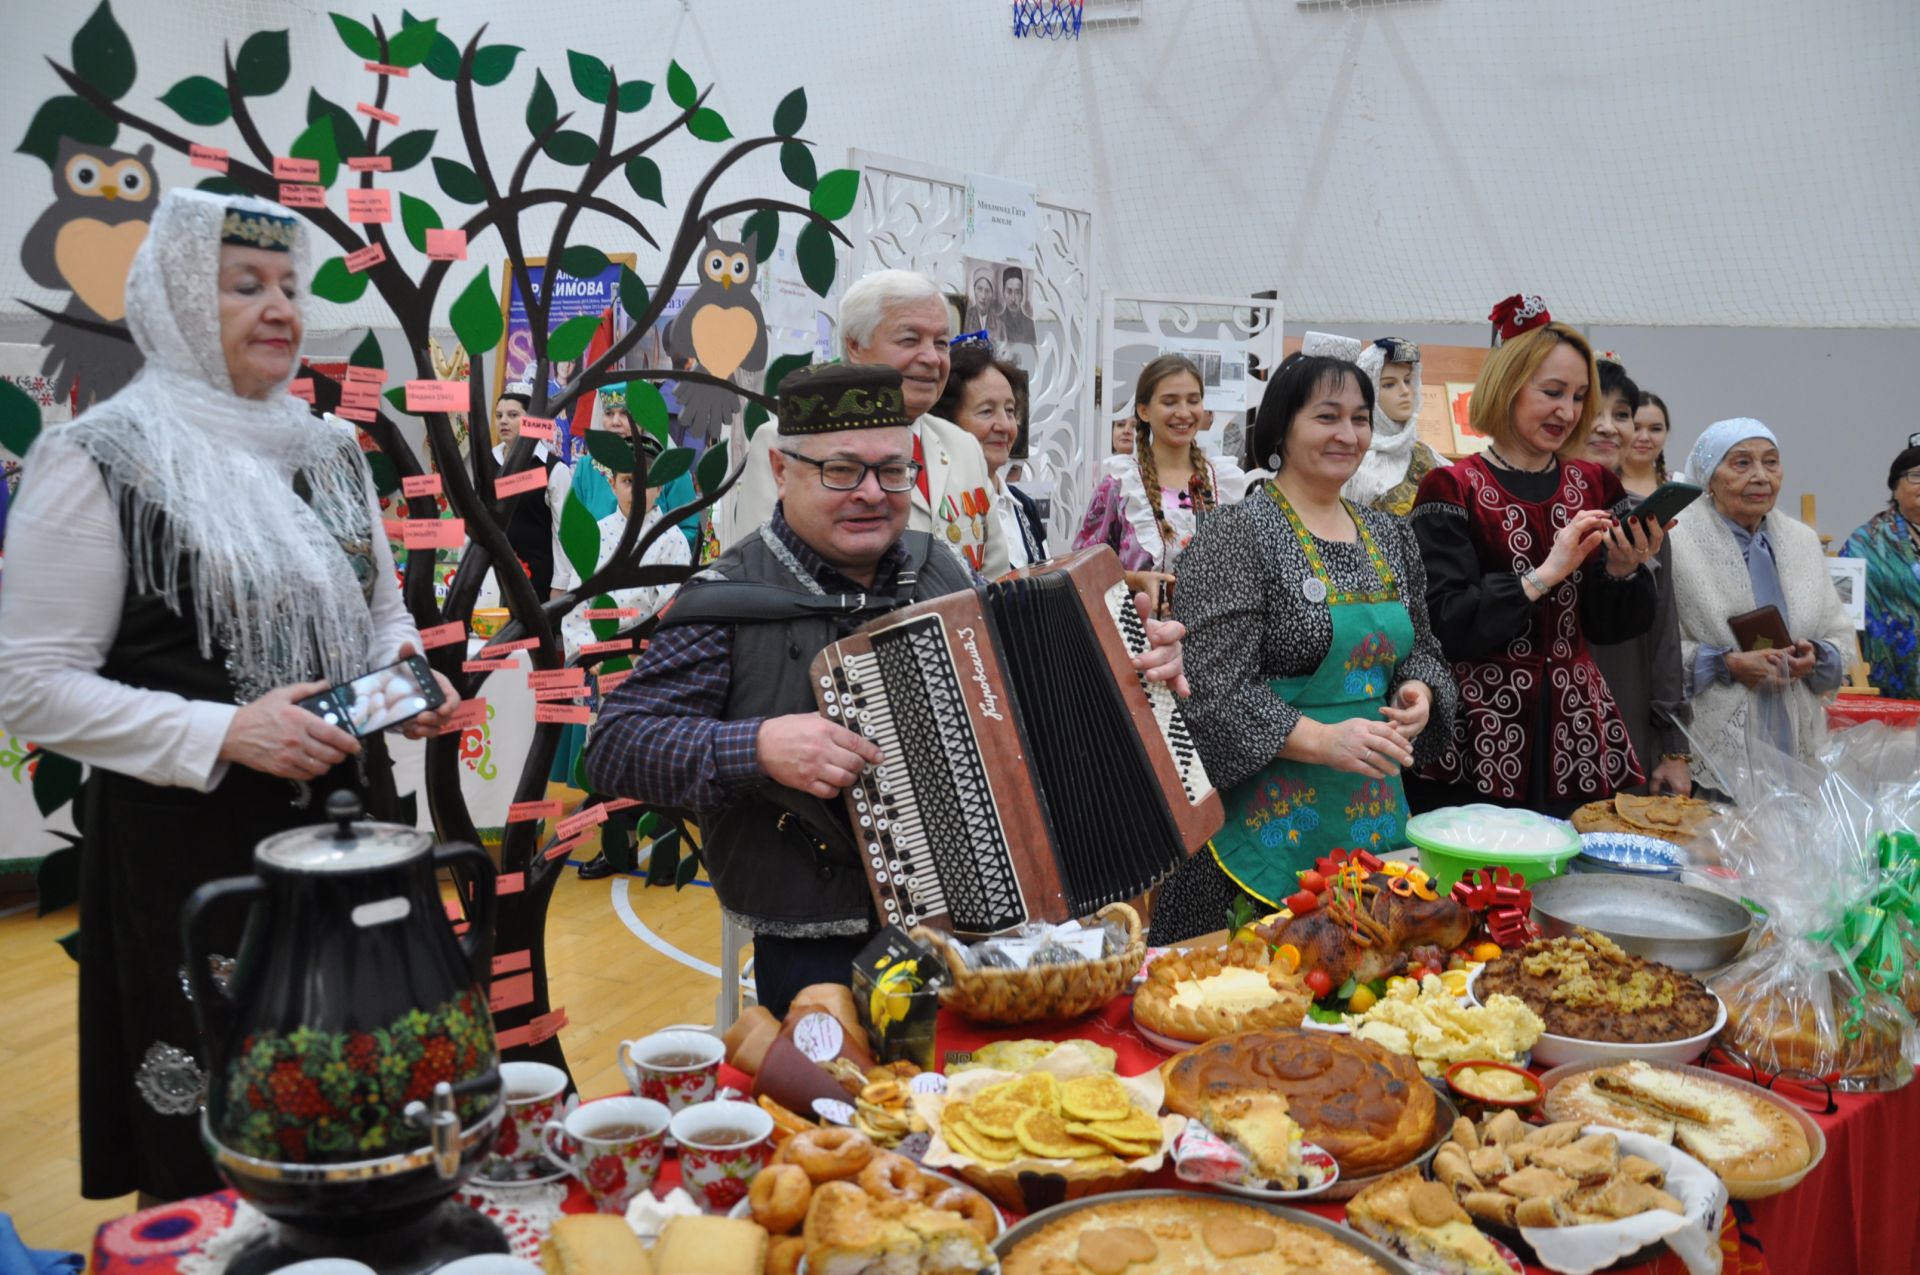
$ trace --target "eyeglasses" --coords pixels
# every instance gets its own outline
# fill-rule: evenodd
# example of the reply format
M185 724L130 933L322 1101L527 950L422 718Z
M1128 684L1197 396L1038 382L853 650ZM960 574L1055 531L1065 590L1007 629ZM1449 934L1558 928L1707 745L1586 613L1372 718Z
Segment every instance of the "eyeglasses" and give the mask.
M1920 467L1904 472L1899 479L1906 484L1912 486L1920 486Z
M1834 1096L1831 1076L1824 1077L1803 1069L1786 1069L1768 1073L1737 1047L1716 1042L1702 1059L1702 1066L1723 1068L1734 1073L1744 1072L1746 1080L1813 1114L1834 1115L1839 1108Z
M814 466L819 470L822 485L832 491L853 491L862 486L869 472L874 474L882 491L897 494L912 490L923 467L918 462L896 461L872 464L846 459L818 460L787 449L779 449L784 456Z

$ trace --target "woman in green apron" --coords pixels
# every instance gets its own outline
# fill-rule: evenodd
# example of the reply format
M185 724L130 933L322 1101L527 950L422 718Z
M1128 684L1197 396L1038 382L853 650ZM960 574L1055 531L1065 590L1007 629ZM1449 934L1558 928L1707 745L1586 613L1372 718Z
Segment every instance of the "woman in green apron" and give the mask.
M1298 353L1283 363L1266 390L1255 424L1255 459L1275 471L1262 491L1208 517L1180 560L1174 594L1174 617L1186 625L1185 662L1193 693L1184 710L1199 752L1223 797L1226 822L1208 847L1195 854L1155 896L1150 942L1166 944L1224 927L1242 895L1262 912L1276 910L1298 887L1296 873L1337 848L1384 852L1404 845L1405 799L1399 772L1445 746L1457 697L1450 671L1427 623L1424 573L1413 536L1402 519L1343 501L1339 490L1361 462L1371 438L1373 385L1351 362Z

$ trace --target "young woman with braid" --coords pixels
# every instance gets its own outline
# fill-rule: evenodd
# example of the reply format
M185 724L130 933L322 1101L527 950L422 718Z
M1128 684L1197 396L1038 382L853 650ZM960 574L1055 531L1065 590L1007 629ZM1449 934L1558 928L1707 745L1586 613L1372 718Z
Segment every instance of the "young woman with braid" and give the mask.
M1147 364L1136 381L1137 428L1133 454L1108 457L1073 546L1075 550L1105 543L1118 554L1130 588L1158 599L1173 580L1174 565L1206 513L1218 507L1238 503L1249 485L1265 477L1264 471L1245 472L1227 456L1209 457L1196 440L1205 427L1204 388L1199 368L1185 356L1168 353Z

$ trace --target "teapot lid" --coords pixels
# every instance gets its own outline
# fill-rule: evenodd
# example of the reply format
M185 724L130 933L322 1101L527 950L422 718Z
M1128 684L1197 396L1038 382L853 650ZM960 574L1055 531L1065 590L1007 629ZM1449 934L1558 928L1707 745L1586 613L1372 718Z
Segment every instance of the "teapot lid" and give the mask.
M328 822L279 833L261 842L256 850L256 861L265 866L293 872L340 873L382 868L401 864L428 850L433 843L430 834L398 824L359 821L364 809L358 796L347 789L332 793L325 802Z

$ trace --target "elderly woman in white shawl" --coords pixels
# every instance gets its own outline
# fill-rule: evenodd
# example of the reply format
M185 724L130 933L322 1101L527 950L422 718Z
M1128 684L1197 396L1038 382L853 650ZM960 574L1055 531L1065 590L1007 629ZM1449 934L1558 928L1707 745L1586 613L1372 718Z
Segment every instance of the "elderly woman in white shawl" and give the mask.
M1694 448L1686 470L1707 485L1710 498L1697 501L1680 515L1673 536L1674 591L1678 602L1686 692L1692 702L1696 750L1693 765L1697 780L1715 781L1704 761L1712 757L1724 768L1745 766L1750 725L1753 735L1805 760L1814 756L1826 736L1823 699L1839 686L1853 657L1854 639L1845 610L1832 584L1817 533L1775 508L1783 480L1778 440L1762 422L1741 417L1710 425ZM1741 650L1728 619L1768 605L1777 608L1793 643L1787 648Z
M250 872L252 848L267 835L316 820L331 790L365 787L360 741L298 706L296 700L414 653L420 638L401 603L368 469L353 433L316 418L285 389L299 366L307 257L303 225L276 203L172 189L158 207L126 281L128 327L147 362L130 386L70 424L47 430L33 447L11 521L0 624L0 718L12 732L94 767L83 814L80 950L82 1195L188 1197L220 1186L199 1138L200 1073L192 1008L182 988L181 903L204 881ZM458 698L442 680L448 706L404 727L413 738L434 733ZM214 952L236 952L240 917L211 927Z

